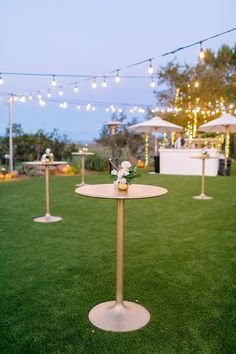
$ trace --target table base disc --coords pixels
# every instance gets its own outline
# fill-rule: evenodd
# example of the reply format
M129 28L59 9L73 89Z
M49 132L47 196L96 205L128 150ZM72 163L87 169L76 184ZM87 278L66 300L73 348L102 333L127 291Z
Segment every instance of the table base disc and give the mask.
M62 218L61 217L53 216L49 215L51 214L46 214L45 216L36 218L33 220L36 222L44 223L57 222L62 220Z
M76 184L76 187L81 187L87 185L85 182L80 182L82 183Z
M214 199L212 197L208 196L204 195L206 194L201 194L197 196L192 197L194 198L192 199L205 200L209 200Z
M106 331L121 332L126 332L136 330L141 328L145 326L149 322L150 318L150 313L142 306L136 303L125 301L121 304L118 304L114 301L109 301L97 305L90 310L89 315L89 319L92 324L97 327L101 329Z

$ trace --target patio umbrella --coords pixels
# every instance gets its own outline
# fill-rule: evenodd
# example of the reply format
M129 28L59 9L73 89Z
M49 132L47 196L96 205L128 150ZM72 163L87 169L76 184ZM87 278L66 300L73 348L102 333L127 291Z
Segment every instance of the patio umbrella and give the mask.
M155 172L158 172L156 166L156 162L158 159L158 133L169 133L175 131L179 131L183 129L181 126L171 123L157 116L146 121L130 126L129 129L134 131L138 133L150 133L155 132L155 141L154 150L155 168Z
M207 132L221 132L225 133L225 171L227 168L227 162L229 147L229 136L230 132L232 133L236 132L236 117L232 116L233 115L224 114L224 115L200 126L199 126L198 130L204 131Z

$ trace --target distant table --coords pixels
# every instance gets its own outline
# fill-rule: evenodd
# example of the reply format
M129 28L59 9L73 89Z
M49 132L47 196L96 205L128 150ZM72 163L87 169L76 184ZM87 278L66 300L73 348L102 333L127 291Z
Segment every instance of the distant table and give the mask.
M154 186L134 184L129 187L128 191L117 191L112 184L99 184L97 185L89 185L78 188L74 191L80 195L94 198L113 199L117 199L117 229L116 252L116 300L101 303L92 308L89 313L89 318L90 322L100 329L117 332L125 332L138 329L146 325L150 319L150 314L144 307L136 303L123 300L123 281L124 259L124 241L125 199L140 199L156 197L160 197L168 192L166 189Z
M49 167L52 166L64 165L68 163L64 161L54 161L50 163L45 163L41 161L34 161L32 162L25 162L25 165L40 166L44 166L45 168L45 192L46 208L46 212L45 216L36 218L33 220L36 222L46 223L53 222L57 222L61 220L62 220L62 218L57 216L52 216L50 213L50 207L49 188Z
M208 159L216 159L219 157L213 157L201 155L197 156L192 156L191 158L197 159L201 159L202 161L202 179L201 194L197 196L194 196L193 199L204 200L208 200L213 199L212 197L205 195L205 160Z
M81 173L82 175L82 179L81 183L76 185L76 186L81 187L81 186L85 186L86 184L84 180L85 174L85 157L88 156L94 155L94 153L92 152L72 152L72 155L75 156L80 156L82 159L82 169Z

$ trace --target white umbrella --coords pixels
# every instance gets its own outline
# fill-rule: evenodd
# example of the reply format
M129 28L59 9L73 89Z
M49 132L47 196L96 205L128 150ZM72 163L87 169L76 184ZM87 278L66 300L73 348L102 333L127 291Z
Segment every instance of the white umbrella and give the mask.
M225 171L227 168L227 162L229 147L229 135L231 131L232 133L236 132L236 117L232 116L233 115L224 114L224 115L200 126L199 126L198 130L204 131L207 132L221 132L225 133Z
M157 149L158 143L158 139L157 134L158 132L163 133L167 133L175 131L179 131L183 129L181 126L171 123L157 116L146 121L131 126L128 128L137 132L137 133L141 133L143 132L148 133L155 132L155 140L154 155L158 157L158 147Z

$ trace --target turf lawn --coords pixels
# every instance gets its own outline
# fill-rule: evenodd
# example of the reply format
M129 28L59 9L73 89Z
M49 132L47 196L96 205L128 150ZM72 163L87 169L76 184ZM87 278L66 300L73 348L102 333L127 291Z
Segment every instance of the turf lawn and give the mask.
M157 185L167 188L170 192L162 198L126 201L125 266L125 299L143 304L151 313L151 322L141 330L127 333L113 333L100 330L92 326L88 319L88 312L95 304L114 299L115 289L115 256L116 202L112 200L89 199L74 194L75 185L80 177L51 177L51 214L64 216L62 222L51 224L41 224L33 222L33 218L44 214L44 177L0 183L0 250L0 309L1 317L0 340L0 353L71 353L94 354L188 354L193 353L236 354L235 302L236 224L236 166L232 166L231 177L206 177L206 192L215 198L209 201L192 200L192 196L200 193L201 179L197 177L148 175L145 171L137 183ZM87 183L110 183L110 177L104 173L94 173L87 176Z

